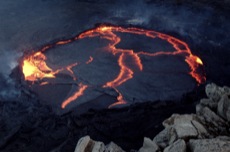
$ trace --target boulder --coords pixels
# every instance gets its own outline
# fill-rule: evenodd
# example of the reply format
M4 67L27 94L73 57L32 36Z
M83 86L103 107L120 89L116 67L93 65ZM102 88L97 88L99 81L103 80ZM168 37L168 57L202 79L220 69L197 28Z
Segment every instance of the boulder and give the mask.
M191 151L192 152L229 152L230 150L230 141L221 140L221 139L216 138L214 139L191 139L188 144Z
M91 140L89 136L84 136L86 137L83 137L80 139L79 140L76 147L74 152L104 152L105 150L105 145L101 142L97 142L92 140L92 138Z
M184 140L180 139L178 140L171 145L165 148L163 152L186 152L186 144Z
M205 125L207 129L216 135L218 135L220 133L226 133L227 131L228 126L226 122L227 121L225 121L214 112L207 107L205 107L200 104L199 103L196 107L197 116L198 115L200 120L202 120Z
M227 96L226 94L222 96L218 104L217 113L223 118L229 121L230 121L230 100L228 96L228 94Z
M202 104L204 106L206 106L210 108L211 109L217 109L218 103L219 102L216 102L210 99L208 99L204 98L206 99L202 99L200 100L200 104Z
M104 143L97 141L96 143L94 140L94 145L92 151L93 152L104 152L105 151L105 147Z
M80 139L79 140L76 147L74 152L126 152L123 150L118 146L116 144L112 142L109 142L111 143L105 146L103 142L97 141L92 140L89 136L85 136Z
M181 115L177 114L174 114L163 122L165 129L155 136L153 140L145 137L144 139L143 146L139 150L139 152L155 152L159 151L168 152L183 152L187 151L196 152L225 152L230 151L229 123L230 119L230 89L227 87L219 87L214 84L210 84L206 86L206 93L208 97L207 99L201 99L200 103L196 107L196 114L185 114ZM75 150L75 152L125 152L118 146L112 142L105 146L104 143L92 140L89 136L85 136L79 140ZM204 139L206 138L213 138L211 139Z
M79 140L76 147L74 152L85 152L86 149L92 149L94 143L93 142L90 138L89 136L84 136L86 137L83 137L80 139Z
M230 141L230 137L228 136L217 136L216 139L218 139L226 141Z
M140 148L139 151L140 152L157 152L155 151L159 150L159 148L157 144L153 141L150 139L145 137L144 140L143 145L144 146Z
M173 114L170 118L166 119L163 123L163 126L168 127L170 127L169 126L174 128L177 136L177 138L183 139L194 138L200 136L204 136L202 135L207 134L207 130L205 128L199 121L199 120L196 115L192 114L188 115L188 114L183 115Z
M166 128L154 137L153 141L156 142L159 147L163 148L167 147L167 146L175 141L176 141L177 137L175 130L173 127L166 127Z
M220 87L213 83L206 85L205 91L207 96L209 96L207 97L215 102L218 102L220 99L222 95L227 94L225 95L230 95L230 88L225 86L224 87Z
M111 142L107 145L106 146L105 152L124 152L124 150L113 142Z

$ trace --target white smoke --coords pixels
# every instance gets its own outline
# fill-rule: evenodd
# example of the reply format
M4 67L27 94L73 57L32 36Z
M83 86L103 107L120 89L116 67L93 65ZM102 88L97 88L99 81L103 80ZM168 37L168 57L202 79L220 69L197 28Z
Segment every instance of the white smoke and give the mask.
M185 5L181 6L169 5L165 5L158 3L146 3L146 1L135 0L127 3L123 1L120 2L119 7L115 6L110 9L109 12L111 19L107 22L118 22L118 24L130 24L136 26L141 26L159 31L168 31L178 33L182 36L192 38L196 42L204 37L203 36L200 31L203 31L203 27L211 18L213 13L213 9L209 7L205 7L201 10L198 11L190 7Z
M16 88L14 80L9 77L9 76L14 68L18 65L18 60L22 55L22 53L19 53L15 51L0 51L0 100L8 100L13 99L19 96L20 93L19 92Z
M0 73L5 76L7 76L11 73L12 69L13 69L18 65L18 61L19 57L23 56L22 55L22 53L19 53L15 51L1 51L0 49Z

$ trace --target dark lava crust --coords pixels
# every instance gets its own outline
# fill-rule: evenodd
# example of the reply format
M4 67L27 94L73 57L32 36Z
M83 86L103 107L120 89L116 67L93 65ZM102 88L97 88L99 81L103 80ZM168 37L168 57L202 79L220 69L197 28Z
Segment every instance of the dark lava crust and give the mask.
M225 85L230 86L230 49L230 30L230 21L228 20L229 2L225 0L217 1L210 1L204 0L200 1L182 0L157 1L149 0L135 0L130 3L130 0L124 0L110 1L102 0L98 1L94 0L68 0L64 1L58 0L24 0L20 1L9 0L0 2L0 117L0 152L6 152L31 151L35 152L58 151L73 151L79 138L85 135L90 135L93 139L102 141L106 143L113 141L126 150L130 150L130 148L140 148L142 144L144 136L152 138L162 129L161 122L173 113L190 113L195 111L194 106L197 101L204 96L204 85L197 87L191 92L184 96L181 101L158 101L154 103L149 102L136 104L129 107L118 109L90 110L81 114L76 110L61 116L56 115L50 107L42 105L35 94L28 89L26 83L22 80L19 68L12 72L20 57L26 50L32 50L38 48L55 40L66 39L74 36L81 32L93 27L96 23L111 23L111 24L128 26L130 25L158 31L174 36L188 43L193 53L201 58L204 63L207 82L214 82L220 86ZM8 77L11 72L12 76Z

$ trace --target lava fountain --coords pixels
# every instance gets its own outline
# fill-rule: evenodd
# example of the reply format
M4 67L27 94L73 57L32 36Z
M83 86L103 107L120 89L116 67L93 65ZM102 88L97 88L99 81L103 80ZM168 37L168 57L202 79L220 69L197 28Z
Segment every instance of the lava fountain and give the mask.
M57 69L51 68L53 67L47 65L47 59L46 52L51 49L58 46L67 45L79 40L86 39L90 39L95 37L99 37L104 40L108 41L108 43L103 50L117 57L117 64L120 68L119 72L115 78L111 78L111 80L106 82L99 87L103 88L111 88L115 90L118 94L117 98L117 102L113 103L108 107L112 107L119 104L123 104L127 103L119 89L119 86L127 84L126 82L134 78L136 72L140 73L144 71L145 67L141 58L142 56L146 56L150 58L154 58L160 56L179 56L190 69L189 75L196 81L198 85L205 81L205 77L203 73L199 72L199 68L203 66L202 60L197 56L192 54L191 50L186 43L174 37L161 33L155 31L138 28L130 27L127 28L118 26L109 26L104 25L88 30L80 34L73 38L66 40L59 41L55 43L45 46L39 50L36 51L28 56L25 56L23 60L22 70L26 81L34 82L39 83L40 86L49 84L48 79L56 79L56 75L63 72L68 72L71 77L78 87L75 91L64 100L61 105L61 108L66 108L70 103L75 102L81 97L88 88L93 87L93 84L85 84L78 79L78 74L71 69L76 67L80 64L76 62L66 66L63 66ZM131 49L121 49L116 46L123 41L122 37L117 33L125 33L144 36L153 39L160 39L167 42L169 44L174 48L174 51L161 51L149 52L144 50L136 52ZM87 61L83 64L94 64L94 57L92 54Z

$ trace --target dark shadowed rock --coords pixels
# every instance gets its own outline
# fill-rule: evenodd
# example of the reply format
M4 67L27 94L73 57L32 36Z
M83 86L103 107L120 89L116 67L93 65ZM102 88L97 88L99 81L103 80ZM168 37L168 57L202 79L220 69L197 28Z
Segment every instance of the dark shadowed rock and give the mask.
M159 147L164 148L168 146L169 144L174 142L177 138L175 130L173 127L167 127L158 134L154 137L153 141L155 141Z
M156 152L159 148L157 144L156 145L155 141L153 141L150 139L145 137L144 140L143 145L144 146L140 148L139 151L140 152Z
M208 136L208 132L205 126L197 121L196 120L192 120L191 122L196 129L198 133L198 136L196 137L201 138Z
M93 141L89 136L84 136L86 137L83 137L79 140L77 145L75 149L75 152L104 152L105 148L105 147L104 143L100 142Z
M220 116L229 121L230 121L230 100L228 96L228 94L227 96L226 94L222 96L218 104L218 108L217 111Z
M230 150L230 141L223 140L219 139L199 139L195 140L193 139L189 141L189 147L191 151L192 152L229 152Z
M156 135L153 140L145 137L144 140L143 145L138 152L156 152L160 151L167 152L187 152L185 151L194 152L230 152L229 122L230 116L230 108L229 91L227 87L220 87L214 84L211 84L206 87L207 96L210 98L200 100L202 101L196 106L196 114L182 114L184 115L174 114L163 122L163 126L166 128ZM85 152L88 150L95 152L99 152L104 149L107 152L124 152L120 147L113 143L106 146L102 143L91 140L88 136L87 136L79 140L78 145L76 149L80 149L82 151L74 151L77 152Z
M206 94L208 97L209 98L214 101L217 102L218 102L221 96L221 92L219 88L216 84L212 83L210 84L208 84L205 89Z
M177 136L178 138L183 139L198 137L200 135L206 134L207 132L203 125L199 122L199 120L197 116L193 114L191 115L183 115L173 114L172 116L163 122L163 124L165 127L169 127L170 126L174 128Z
M202 99L200 100L200 104L202 104L204 106L206 106L212 109L216 109L218 105L218 103L210 99L208 99L204 98L206 99Z
M197 114L199 117L203 122L209 131L213 132L214 134L225 133L227 132L227 127L228 129L227 125L228 126L225 120L224 120L220 117L214 112L207 107L203 107L202 105L198 104L196 107Z
M113 142L109 142L111 143L105 146L105 144L103 142L97 141L92 140L89 136L85 136L80 139L79 140L76 147L74 152L124 152L121 148L114 143Z
M107 145L106 146L105 152L124 152L124 150L113 142L111 142Z
M184 140L178 139L180 140L178 140L171 145L165 148L164 151L165 152L186 152L186 144Z
M230 88L226 87L227 86L221 87L220 87L213 83L209 84L208 84L205 89L206 93L206 94L208 97L210 99L216 102L218 102L220 100L221 96L225 95L223 94L228 94L229 96L230 92Z

